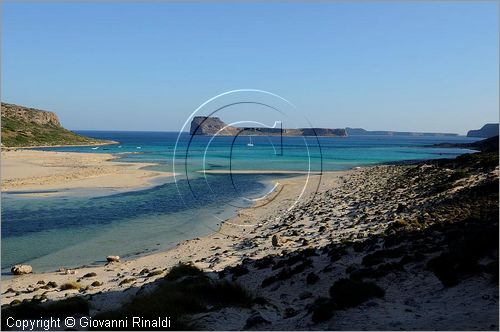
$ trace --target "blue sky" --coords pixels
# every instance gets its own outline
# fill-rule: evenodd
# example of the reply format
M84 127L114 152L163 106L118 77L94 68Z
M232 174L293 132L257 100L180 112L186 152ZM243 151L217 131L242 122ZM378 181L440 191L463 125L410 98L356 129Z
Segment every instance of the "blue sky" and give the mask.
M498 122L499 100L498 2L459 1L427 2L376 2L354 2L282 3L172 3L168 2L136 3L2 3L2 101L54 111L66 127L74 129L157 130L179 130L188 116L204 101L224 91L242 88L263 89L280 95L291 101L318 127L361 127L374 130L438 131L464 133L487 122Z

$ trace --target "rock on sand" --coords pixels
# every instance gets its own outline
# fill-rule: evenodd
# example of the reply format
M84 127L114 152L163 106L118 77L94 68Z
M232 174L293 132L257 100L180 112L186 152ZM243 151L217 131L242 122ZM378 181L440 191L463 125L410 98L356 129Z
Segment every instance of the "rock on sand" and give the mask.
M15 275L19 275L32 273L32 266L28 265L15 265L11 268L11 272Z

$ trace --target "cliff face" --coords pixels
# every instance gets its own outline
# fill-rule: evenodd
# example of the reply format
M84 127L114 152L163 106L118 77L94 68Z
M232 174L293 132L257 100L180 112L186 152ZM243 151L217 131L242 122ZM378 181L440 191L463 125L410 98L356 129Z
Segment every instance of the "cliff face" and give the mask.
M83 145L104 144L109 142L78 135L62 127L55 113L6 103L1 103L1 140L2 146L11 147L36 146L73 145Z
M1 116L22 122L29 122L33 123L37 125L47 125L51 126L62 127L55 113L47 111L38 110L38 109L24 107L12 104L2 103L1 106Z
M467 133L467 137L475 137L488 138L499 135L499 124L489 123L491 124L485 124L481 129L475 130L471 130Z
M212 117L198 116L193 118L191 123L190 134L193 135L208 135L208 136L217 134L221 136L233 136L237 135L248 136L270 136L268 135L276 136L281 134L285 136L347 136L346 129L314 128L300 128L296 129L284 128L281 131L281 128L251 127L244 127L240 128L236 127L228 126L218 117Z
M191 122L190 135L214 135L218 133L218 135L227 136L232 136L238 134L238 128L227 126L226 128L226 124L217 117L195 116Z

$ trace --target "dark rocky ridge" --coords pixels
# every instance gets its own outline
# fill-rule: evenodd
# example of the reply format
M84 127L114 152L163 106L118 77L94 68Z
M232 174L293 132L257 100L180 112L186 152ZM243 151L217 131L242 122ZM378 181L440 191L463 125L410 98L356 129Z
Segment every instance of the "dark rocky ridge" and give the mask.
M275 136L282 134L286 136L347 136L346 130L341 128L336 129L324 128L299 128L295 129L289 128L283 128L249 127L244 127L240 128L226 125L221 119L217 117L195 116L191 122L190 135L209 135L230 136L240 135L241 136L256 136L263 135L267 136L271 135Z
M346 130L348 135L365 136L371 135L378 136L458 136L458 134L452 133L441 133L419 132L410 132L388 131L370 131L360 128L351 128L347 127Z
M459 148L464 148L486 152L498 152L499 148L499 137L498 135L486 139L471 143L440 143L432 145L434 147Z
M499 124L497 123L488 123L490 124L485 124L481 129L468 131L467 136L468 137L475 137L488 138L499 135Z

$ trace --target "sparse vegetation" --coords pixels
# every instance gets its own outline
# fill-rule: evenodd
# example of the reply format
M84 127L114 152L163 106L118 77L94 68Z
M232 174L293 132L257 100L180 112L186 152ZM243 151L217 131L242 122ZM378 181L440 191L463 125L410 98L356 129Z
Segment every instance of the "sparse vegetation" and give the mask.
M253 297L240 285L227 281L215 281L210 278L201 270L190 264L179 264L173 268L161 281L159 285L152 292L134 297L131 301L118 311L100 314L98 318L117 318L129 316L141 316L147 318L156 318L162 316L170 316L173 325L172 329L182 330L195 328L182 318L187 314L205 311L208 306L214 307L237 306L250 306L253 302Z
M447 234L447 238L450 242L449 248L438 256L430 260L426 265L447 288L458 284L459 280L469 275L475 275L489 270L479 263L479 259L489 255L499 247L498 238L498 227L494 220L483 227L477 227L485 222L482 220L468 220L462 232L452 232ZM491 264L498 266L498 255Z
M296 265L291 268L290 267L286 267L282 268L282 270L276 274L267 278L262 281L261 286L264 287L268 286L278 281L281 281L286 280L297 274L301 273L301 272L305 271L305 269L312 266L313 262L309 259L305 259L302 263Z
M60 286L60 290L65 290L78 289L78 291L81 287L81 286L78 282L74 281L70 282L68 282L63 284Z

